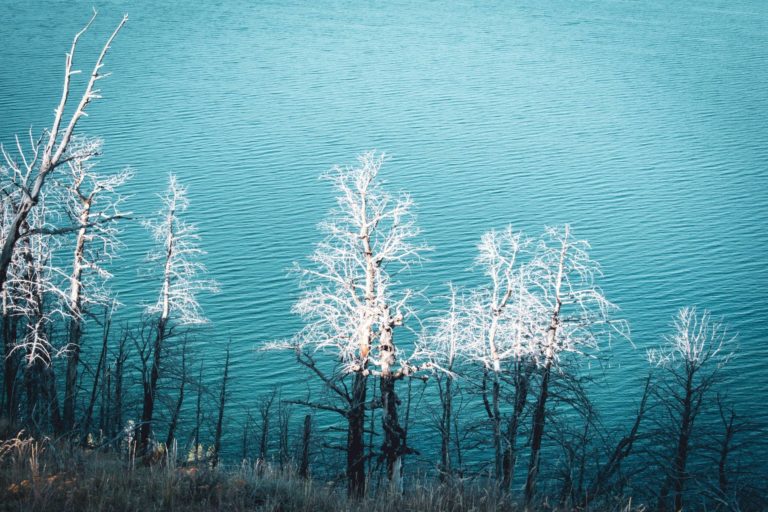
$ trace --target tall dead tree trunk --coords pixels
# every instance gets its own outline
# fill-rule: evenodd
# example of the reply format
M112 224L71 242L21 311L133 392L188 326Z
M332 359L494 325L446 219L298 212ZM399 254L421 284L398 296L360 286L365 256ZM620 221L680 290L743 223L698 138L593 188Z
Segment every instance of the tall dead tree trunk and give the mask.
M150 253L150 258L162 261L162 285L157 302L147 308L147 313L156 317L157 324L151 351L151 363L148 376L143 378L143 401L139 441L142 452L147 452L152 431L152 422L157 399L158 385L165 346L172 333L172 328L206 323L207 319L203 316L196 294L201 291L217 291L216 282L203 279L198 275L205 272L205 267L197 260L204 252L199 246L195 227L185 223L181 216L188 206L185 189L171 173L167 191L163 198L163 204L159 221L146 221L145 225L151 232L158 246L157 250Z
M139 444L141 453L146 454L149 449L149 442L152 430L152 423L161 364L163 344L166 336L167 317L165 318L161 317L158 321L156 333L152 349L152 360L151 364L149 378L144 380L143 399Z
M73 430L75 419L75 404L76 398L77 376L81 348L82 326L82 299L81 295L84 255L87 227L89 221L92 196L84 198L84 206L79 221L81 226L77 233L73 263L73 270L71 278L70 297L70 312L72 316L69 321L69 342L65 383L64 406L64 428L69 431Z
M673 504L675 512L682 510L684 506L684 488L688 479L687 468L694 425L708 392L717 379L719 371L733 353L727 352L726 344L734 340L726 335L726 329L719 323L711 321L709 311L699 316L694 308L681 308L674 324L676 331L674 335L666 337L667 346L649 351L649 360L667 368L670 380L662 383L656 391L668 411L671 430L674 432L673 453L667 472L667 477L660 488L658 508L665 511L669 503L669 492L673 493Z

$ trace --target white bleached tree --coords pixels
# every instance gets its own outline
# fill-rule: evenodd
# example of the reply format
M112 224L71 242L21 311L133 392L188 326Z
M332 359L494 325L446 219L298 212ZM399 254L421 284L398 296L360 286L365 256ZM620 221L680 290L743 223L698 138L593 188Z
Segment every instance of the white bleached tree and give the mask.
M122 18L103 46L90 73L84 89L70 115L66 116L66 110L71 107L72 77L81 72L74 67L75 52L81 37L90 27L96 17L96 11L84 27L74 37L65 59L62 91L51 125L36 138L30 128L28 143L23 143L17 135L14 148L10 149L0 145L1 160L0 165L0 192L3 204L2 220L3 224L0 234L0 292L3 296L0 334L4 351L4 389L7 413L11 415L15 399L13 382L17 373L16 363L11 354L15 340L10 338L14 329L13 320L7 317L9 298L6 289L10 268L13 264L19 244L32 234L28 231L31 224L28 219L32 211L38 207L53 173L76 154L70 147L79 120L86 115L86 110L92 101L101 97L97 82L109 75L102 72L105 57L114 39L127 21L127 15Z
M106 266L116 254L120 244L118 237L119 229L113 222L128 215L120 209L124 199L119 189L134 175L129 168L113 174L97 174L93 156L99 153L102 141L95 139L77 138L73 143L76 153L67 163L69 172L66 196L66 212L72 224L77 227L74 237L67 303L69 310L67 349L65 353L67 360L63 409L63 428L70 431L74 426L78 368L85 315L95 307L106 307L114 300L106 283L112 277Z
M590 246L586 240L573 238L569 225L559 228L547 228L538 243L530 263L529 288L537 304L536 313L537 328L531 345L531 356L539 369L542 378L533 412L530 456L524 496L526 506L531 503L535 495L536 483L540 465L540 452L544 433L550 382L553 370L557 370L566 355L589 357L598 351L602 343L610 342L611 337L616 335L628 338L628 328L626 322L611 317L618 308L606 299L596 281L602 274L598 263L590 258L589 252Z
M156 247L148 256L148 260L161 268L162 281L157 301L146 308L146 314L156 322L151 349L149 368L142 372L143 392L143 405L139 439L142 449L146 451L151 434L153 415L165 341L171 336L174 327L201 325L208 322L198 301L198 294L206 292L216 292L218 288L216 282L205 278L206 269L200 259L205 253L199 246L200 237L195 226L184 221L183 216L189 204L185 188L180 184L175 176L170 174L168 190L162 197L163 206L156 219L145 221L144 225L152 234Z
M25 364L23 370L28 417L38 423L49 421L56 432L62 431L61 417L55 389L56 381L51 364L54 358L66 351L66 346L55 344L51 338L52 328L57 322L70 316L66 306L66 288L63 284L65 273L55 262L54 252L60 247L60 240L43 234L57 218L56 213L47 207L48 193L42 193L38 206L27 217L24 224L25 235L19 243L7 275L6 287L3 291L5 304L5 315L4 322L7 327L7 360L16 363L15 354L20 354ZM8 382L8 395L11 405L15 404L14 382ZM14 380L19 367L14 367L11 375Z
M523 233L515 231L509 226L500 231L492 230L483 235L479 244L476 265L485 275L487 282L471 292L465 303L464 320L465 343L464 350L468 358L481 364L483 372L483 400L487 414L493 425L493 437L495 472L502 486L508 488L512 480L516 447L516 439L529 388L530 366L528 359L538 305L529 292L529 262L532 243ZM500 398L503 375L509 375L515 384L513 407L506 419L506 432L502 431L503 414L500 408ZM490 399L488 395L487 383L491 379Z
M29 146L26 152L17 136L16 141L17 157L12 156L4 147L0 147L4 160L4 165L12 172L6 173L12 177L12 183L3 184L4 200L14 200L13 214L3 233L3 239L0 248L0 291L4 289L8 270L17 244L25 235L25 225L28 215L39 202L47 181L53 172L72 157L72 152L68 151L78 122L85 115L88 105L94 100L100 98L100 92L95 83L109 75L101 72L105 56L117 34L127 21L127 16L123 17L104 45L89 76L85 89L69 119L65 121L65 110L69 103L72 77L81 72L73 68L75 51L80 39L93 22L96 16L95 11L92 17L81 31L74 36L70 49L66 56L62 93L57 107L54 112L54 119L51 127L44 131L38 139L34 138L30 129L29 138ZM18 193L8 193L9 188L17 189Z
M378 176L385 156L369 151L359 157L356 167L334 167L326 176L337 191L337 206L319 226L326 238L316 246L307 266L297 266L303 292L294 309L305 321L305 327L287 344L295 351L298 361L320 377L342 406L313 403L305 404L343 414L347 421L347 475L349 495L361 495L365 490L365 472L364 433L366 409L381 405L384 436L382 451L390 481L397 488L400 479L402 456L408 453L404 431L398 421L395 382L412 375L418 369L404 360L396 345L394 333L409 317L411 292L400 287L394 278L398 273L419 261L426 247L414 241L419 233L412 210L413 202L407 194L391 195ZM380 404L370 404L367 398L369 376L378 376L381 392ZM315 358L319 352L341 362L332 375ZM353 378L351 389L340 381L346 376Z
M666 417L666 427L672 434L671 460L659 494L659 510L666 510L669 505L669 492L673 492L673 511L683 510L685 484L688 477L686 470L694 425L709 393L719 376L720 371L733 355L734 336L730 336L722 323L712 318L709 311L698 312L693 306L680 309L673 323L673 333L665 337L665 344L648 351L649 362L665 370L666 378L661 381L657 394L661 399Z

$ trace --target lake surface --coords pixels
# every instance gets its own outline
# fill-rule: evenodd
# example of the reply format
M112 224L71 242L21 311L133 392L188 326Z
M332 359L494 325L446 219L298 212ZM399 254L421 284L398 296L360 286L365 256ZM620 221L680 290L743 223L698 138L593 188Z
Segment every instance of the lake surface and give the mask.
M263 341L290 337L302 324L289 312L299 290L286 269L309 254L321 236L315 226L334 203L331 186L317 177L333 165L353 163L356 155L373 147L390 155L382 174L393 190L408 190L416 202L423 239L435 249L428 262L408 276L408 284L436 297L444 293L447 280L470 286L482 281L470 269L481 233L510 224L535 236L546 225L571 223L576 234L589 240L605 274L600 285L631 325L634 345L614 343L610 365L599 370L608 383L597 404L606 415L622 417L634 410L638 382L646 375L645 349L657 345L679 306L697 305L723 317L739 340L738 355L729 369L729 395L742 411L768 423L764 398L768 392L768 266L765 254L768 238L768 3L761 0L676 2L648 1L522 1L508 2L243 2L98 2L101 15L83 41L78 60L86 68L124 11L131 17L106 60L112 76L101 82L104 98L93 104L79 131L106 139L100 169L136 168L128 207L139 219L156 211L171 170L190 188L189 220L198 224L210 274L220 282L221 294L201 298L212 325L199 342L215 367L229 338L233 348L231 420L236 425L256 395L280 384L300 391L291 357L257 351ZM92 2L3 2L0 35L0 140L9 145L14 134L49 126L60 88L64 57L71 38L88 18ZM114 264L115 283L126 319L157 294L158 284L137 271L151 243L139 223L125 225L123 258Z

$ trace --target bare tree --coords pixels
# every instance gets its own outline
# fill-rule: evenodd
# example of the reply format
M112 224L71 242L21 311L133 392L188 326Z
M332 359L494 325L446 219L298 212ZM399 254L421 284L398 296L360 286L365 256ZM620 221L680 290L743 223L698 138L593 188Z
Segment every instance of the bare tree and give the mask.
M719 371L733 355L730 346L735 340L721 323L712 319L708 310L699 314L695 308L681 308L673 324L674 333L666 337L663 345L648 352L648 358L651 363L667 370L667 379L662 381L658 391L668 419L668 426L674 434L674 446L666 478L661 488L659 498L659 509L667 510L669 493L673 492L673 505L676 512L683 510L684 498L683 491L688 477L686 470L694 424L708 394L719 375Z
M512 481L515 463L517 433L528 393L529 367L526 363L531 350L529 346L535 324L536 305L528 289L528 269L526 260L531 247L531 240L508 226L502 231L490 231L484 234L478 246L479 253L476 263L489 279L489 283L475 290L470 297L470 307L466 315L469 330L467 337L471 342L467 347L471 358L483 364L483 383L489 375L492 381L491 398L487 397L487 386L483 386L483 402L493 426L494 459L496 474L503 488L508 488ZM503 417L500 407L501 380L504 373L511 374L515 387L515 396L512 410L508 418L506 436L501 431Z
M30 129L29 150L25 152L18 137L16 139L17 158L13 158L4 148L0 147L7 167L12 171L13 180L12 185L19 193L11 194L3 187L6 197L15 202L12 219L3 234L2 247L0 251L0 290L4 290L8 271L17 244L25 235L26 220L30 212L38 203L46 182L55 169L73 157L68 149L79 119L85 115L87 106L95 99L100 98L100 91L95 88L96 82L109 75L100 73L105 56L117 34L128 20L127 15L123 17L104 45L91 72L85 89L73 113L68 121L64 121L65 111L71 91L71 77L81 71L73 69L75 51L80 38L89 28L96 16L95 12L84 28L74 36L70 49L66 56L62 95L56 109L52 126L41 135L39 139L35 140Z
M488 282L473 290L463 302L460 323L464 342L462 350L466 356L482 365L483 376L481 389L486 412L492 424L495 474L504 489L512 483L516 456L516 440L529 389L531 345L535 335L538 304L531 293L529 279L532 241L509 226L501 231L492 230L484 234L478 247L479 254L475 264L483 270ZM501 431L504 417L501 407L501 389L504 376L509 376L514 384L513 406L507 418L506 432ZM490 378L491 383L490 398L487 383Z
M146 451L150 436L157 389L161 366L164 343L171 334L173 327L199 325L207 322L197 298L199 292L217 292L216 282L202 277L207 271L199 259L205 252L199 247L199 237L195 226L186 223L182 217L188 206L185 189L171 173L167 192L162 196L163 206L156 220L145 221L145 226L150 230L158 248L149 254L149 262L160 262L162 266L162 284L157 302L147 307L146 314L157 317L156 331L151 349L151 364L148 377L143 378L143 399L142 420L140 428L140 446Z
M71 274L69 280L69 312L68 343L66 352L67 364L65 384L63 421L65 429L70 430L74 427L78 368L85 314L91 306L104 306L113 301L104 283L112 276L103 265L111 261L119 244L117 239L118 229L112 222L102 222L106 220L116 220L126 215L119 210L123 199L118 190L133 174L129 168L116 174L103 176L95 173L91 157L98 153L102 141L81 138L73 141L72 145L77 148L76 155L67 162L71 177L68 197L67 212L78 228L75 235Z
M628 336L625 322L611 319L611 313L618 308L606 299L594 279L602 274L598 265L588 254L589 245L586 241L573 238L568 225L561 228L548 228L538 244L534 258L530 264L530 288L533 292L537 303L538 330L531 346L533 356L541 373L541 382L533 414L530 458L524 496L526 507L533 501L540 464L540 453L544 431L551 374L566 354L588 355L590 351L598 350L601 337L609 339L612 334Z
M14 380L19 361L13 357L14 353L22 354L26 364L24 379L27 395L28 417L36 422L49 417L54 429L58 434L63 430L56 390L56 380L51 363L55 357L66 351L66 347L55 343L51 338L52 329L58 320L67 320L69 313L66 307L66 288L63 284L65 273L58 265L60 258L53 255L60 247L60 240L43 234L57 222L60 212L49 206L58 204L57 188L40 194L38 206L24 220L25 235L18 245L6 275L6 287L3 291L4 301L4 329L6 338L4 342L7 358L5 367L11 370L9 377ZM14 407L15 398L10 379L6 384L10 407Z
M383 455L386 459L388 476L393 485L399 485L401 457L408 451L403 430L398 421L395 382L414 373L415 367L399 359L394 337L394 330L403 324L410 312L408 302L412 293L398 288L393 276L418 260L426 247L412 242L419 233L412 212L413 201L405 194L394 196L387 192L378 176L384 157L369 151L358 158L358 166L350 168L335 167L326 175L338 192L337 207L319 227L327 236L316 248L307 267L296 267L302 278L303 293L293 310L305 319L307 325L287 345L295 351L299 363L310 369L342 403L342 407L312 403L317 407L338 412L346 417L348 425L346 446L348 491L349 495L361 495L365 489L364 427L367 408L374 406L367 401L368 376L380 376L382 416L384 434ZM314 356L318 351L342 362L335 375L327 373L327 369L316 362ZM339 381L350 373L353 380L351 390ZM378 354L372 351L377 342Z
M453 432L454 412L453 403L456 392L455 387L456 371L461 355L462 336L465 334L462 314L465 308L462 302L464 297L457 294L457 289L450 283L449 308L434 320L434 325L432 329L424 331L418 339L415 354L419 358L428 361L433 370L438 390L438 396L441 406L440 415L437 422L441 440L439 472L441 480L449 478L453 472L453 467L451 455L453 442Z

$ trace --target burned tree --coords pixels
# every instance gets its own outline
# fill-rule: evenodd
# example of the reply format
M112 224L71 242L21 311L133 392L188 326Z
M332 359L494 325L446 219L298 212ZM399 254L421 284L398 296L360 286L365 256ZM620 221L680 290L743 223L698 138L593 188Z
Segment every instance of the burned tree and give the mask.
M81 37L92 24L96 16L95 11L92 17L81 31L74 36L70 49L66 56L62 95L55 111L53 124L36 141L30 130L29 150L25 152L17 136L16 140L17 158L14 158L2 147L5 164L12 172L13 180L11 187L4 185L3 191L7 198L14 202L13 216L3 234L2 246L0 250L0 291L5 288L8 269L11 264L16 246L24 236L27 217L39 201L49 176L60 166L74 157L68 150L79 119L86 115L86 109L93 100L100 98L100 91L95 88L96 82L109 75L101 72L105 56L117 34L128 20L127 15L123 17L104 45L91 72L85 89L74 111L68 121L64 121L65 112L71 91L71 77L81 72L73 68L75 51ZM16 193L9 193L8 188L14 189Z
M151 358L147 371L142 372L143 402L139 442L143 450L147 449L152 429L152 422L165 343L175 327L205 324L208 320L203 314L197 297L200 292L214 292L218 289L215 282L202 277L206 272L205 266L198 259L205 253L199 246L199 238L196 227L185 222L182 217L188 206L185 189L171 173L167 191L162 198L163 207L158 214L158 219L144 222L145 226L151 232L158 248L148 255L149 262L159 262L162 268L162 283L157 301L146 308L147 315L155 319L153 341L150 348Z
M87 148L76 152L76 156L67 162L71 177L68 194L67 213L77 226L69 286L68 306L69 310L68 341L66 353L67 362L65 384L63 415L64 428L69 431L74 427L78 369L85 316L89 308L104 306L112 301L105 283L111 276L104 266L111 261L119 244L117 239L118 229L112 222L125 216L119 209L123 199L118 190L133 176L129 168L112 175L100 175L95 173L91 156L97 154L102 143L98 140L79 139L72 144L79 148Z
M336 399L331 404L305 401L301 403L342 414L347 420L346 469L349 496L359 496L365 492L365 448L364 439L366 410L379 405L383 406L384 451L389 479L398 486L402 456L408 451L403 430L398 421L395 382L412 374L415 367L399 359L393 332L405 321L409 313L408 301L412 293L398 288L393 276L418 260L426 248L413 242L418 233L412 212L413 201L405 194L394 196L387 192L378 176L384 157L369 151L358 158L358 167L348 168L335 167L326 176L338 191L337 206L319 227L327 236L316 247L307 266L297 266L303 293L293 310L306 320L305 328L287 343L272 346L287 346L294 350L298 361L321 379ZM379 376L382 395L379 404L368 402L369 376ZM319 353L341 362L335 366L316 360ZM351 387L343 381L352 378Z
M531 370L529 355L531 351L530 345L535 325L535 304L529 290L527 261L530 257L531 241L521 233L513 231L509 226L502 231L491 231L484 234L478 247L479 253L475 263L483 271L489 282L473 290L465 302L463 328L464 350L469 358L481 364L483 373L482 397L486 412L493 426L494 463L496 477L503 488L508 488L512 482L516 456L516 443L520 422L527 400ZM506 420L506 432L502 431L503 414L500 406L502 378L509 375L514 384L513 406ZM488 390L488 379L491 383L490 397Z
M567 224L564 228L548 228L539 242L530 265L529 287L535 299L538 328L531 345L532 355L540 373L540 384L533 412L530 455L524 499L527 506L531 503L535 494L537 478L540 466L540 458L552 372L558 369L562 358L569 354L582 355L599 350L601 338L608 339L614 334L628 336L625 322L611 319L611 313L618 308L606 299L594 280L601 275L599 265L588 255L589 245L585 240L574 239Z
M732 356L729 346L734 340L722 324L712 319L708 311L699 314L695 308L681 308L673 322L674 333L666 337L663 345L648 352L648 358L650 362L666 370L666 378L661 381L657 393L666 413L666 426L674 435L672 441L672 456L666 469L667 474L659 492L659 510L666 510L669 505L669 493L673 493L673 505L676 512L684 508L684 490L688 475L686 471L694 425L709 392L719 376L720 370Z

